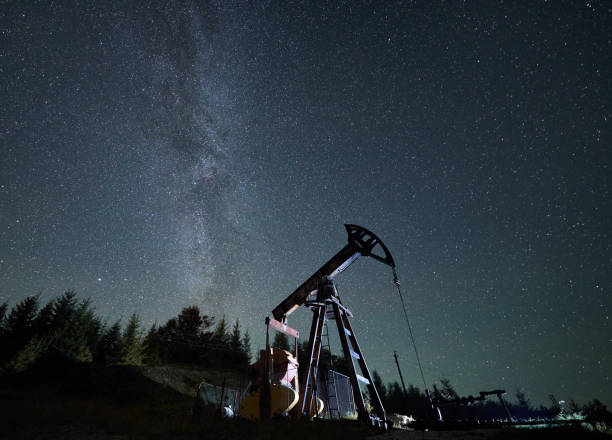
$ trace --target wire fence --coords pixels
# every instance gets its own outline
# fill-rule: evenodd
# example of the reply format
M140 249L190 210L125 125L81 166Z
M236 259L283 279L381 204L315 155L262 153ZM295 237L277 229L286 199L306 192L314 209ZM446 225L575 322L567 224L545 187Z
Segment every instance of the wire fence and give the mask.
M317 377L317 398L321 399L325 405L323 413L318 416L322 418L330 420L339 419L353 419L357 417L356 409L353 392L349 377L330 369L325 375Z

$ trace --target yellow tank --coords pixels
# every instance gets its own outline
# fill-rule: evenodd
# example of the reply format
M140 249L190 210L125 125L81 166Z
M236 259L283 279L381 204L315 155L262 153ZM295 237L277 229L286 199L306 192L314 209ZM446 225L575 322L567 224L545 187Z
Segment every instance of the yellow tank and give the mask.
M268 348L268 350L261 350L259 360L252 365L251 374L253 387L246 395L240 404L240 416L249 420L261 420L260 407L260 390L262 386L270 386L270 416L274 417L287 413L295 407L299 400L297 371L299 364L293 355L288 351L276 348ZM322 399L317 399L317 403L311 406L308 416L311 420L322 412L324 405ZM268 374L273 383L269 385L263 385ZM269 364L273 365L270 372L266 373Z
M281 415L288 412L297 404L299 395L295 390L287 386L279 384L270 385L270 414L272 417ZM240 405L240 416L249 420L260 420L260 390L248 393L242 401Z

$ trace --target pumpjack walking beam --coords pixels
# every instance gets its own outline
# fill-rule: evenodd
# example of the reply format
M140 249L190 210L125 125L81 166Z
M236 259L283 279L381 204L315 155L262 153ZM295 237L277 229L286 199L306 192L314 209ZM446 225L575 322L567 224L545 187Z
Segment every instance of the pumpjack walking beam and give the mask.
M373 233L365 228L351 224L345 224L348 235L348 244L319 269L282 302L271 313L277 321L284 321L288 315L294 312L299 306L304 305L307 300L317 292L319 282L325 277L329 277L333 278L338 274L344 270L361 255L371 257L379 261L392 267L395 267L395 263L389 251L382 241ZM382 255L378 252L382 251Z

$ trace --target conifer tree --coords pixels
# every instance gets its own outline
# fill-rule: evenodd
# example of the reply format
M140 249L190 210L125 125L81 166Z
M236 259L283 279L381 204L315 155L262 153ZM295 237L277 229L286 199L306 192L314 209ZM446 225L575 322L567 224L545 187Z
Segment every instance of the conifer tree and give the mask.
M94 353L100 325L98 320L90 305L91 301L88 299L77 303L74 292L67 292L54 303L53 313L54 329L52 340L53 355L80 362L92 362Z
M9 303L5 302L4 303L0 305L0 331L4 330L6 314L8 308L8 304Z
M80 303L77 309L77 318L79 322L79 326L84 334L85 336L86 343L91 353L95 353L98 344L101 336L101 332L103 325L100 318L96 314L91 305L91 300L88 298Z
M59 329L72 317L77 305L77 300L75 299L76 293L73 291L67 291L53 302L52 311L52 327L55 329Z
M236 353L240 353L242 348L241 339L241 333L240 329L239 320L237 319L233 327L232 332L230 339L230 347L232 351Z
M140 339L141 335L140 328L140 319L138 315L134 312L130 317L122 335L123 341L124 346L129 346L133 344Z
M241 335L239 320L237 319L233 327L229 345L231 350L232 367L238 370L245 370L249 365L249 356L246 350L244 350L243 343L243 339ZM246 332L245 337L249 338Z
M140 324L140 319L136 313L133 313L130 318L122 335L123 355L119 363L131 365L143 365L144 353L143 339Z
M451 384L450 380L446 378L440 378L441 388L440 392L444 399L454 399L459 397L454 388Z
M284 350L291 351L291 349L288 338L286 334L280 332L276 332L272 345L275 348L283 349Z
M612 424L612 413L607 409L607 405L603 404L600 400L594 399L583 406L583 410L588 420L596 422L601 422L605 424Z
M39 295L35 295L26 298L13 307L11 311L8 315L4 327L4 331L0 340L0 346L3 348L0 351L0 365L6 362L10 359L19 351L24 348L27 343L34 335L34 322L38 308Z
M48 302L45 306L40 309L37 315L33 324L35 333L41 337L50 337L53 329L53 314L54 300Z
M384 402L387 398L387 390L378 371L374 370L373 371L372 373L373 383L379 395L380 399Z
M178 328L181 334L181 336L189 341L197 340L201 332L201 329L204 322L197 306L193 306L189 307L183 308L177 319Z
M143 361L144 363L153 365L161 363L161 346L160 342L159 331L156 324L153 324L149 330L143 342Z
M233 362L232 354L229 347L230 341L230 337L228 330L227 322L225 316L223 316L214 331L209 351L206 355L207 360L211 363L217 366L224 366Z
M244 334L242 340L242 350L246 358L246 363L249 364L251 359L251 342L250 335L248 329L244 332Z
M219 347L224 347L228 345L229 341L229 336L227 328L227 323L224 315L221 320L217 326L215 330L213 338L213 342Z
M11 360L9 365L5 367L7 371L16 372L25 371L28 367L46 354L49 346L49 338L42 339L37 336L33 336L28 342L23 349L18 352Z
M525 392L519 389L518 388L515 395L516 397L518 406L524 409L528 409L530 408L530 404L529 400L526 396ZM572 399L570 399L571 403Z
M8 331L12 333L14 337L20 337L32 331L33 324L38 308L39 295L27 297L15 306L13 308L6 319L6 326Z
M108 365L113 365L119 363L124 354L123 346L121 338L121 327L119 321L118 321L110 327L104 330L96 353L96 360L101 363Z
M93 361L93 355L87 343L87 336L82 332L82 328L77 317L73 317L64 324L62 328L55 332L52 341L53 356L61 358L68 359L80 362L89 362Z
M176 318L170 318L163 326L159 327L157 337L159 344L159 352L161 360L165 362L173 362L180 361L182 351L184 348L184 343L179 331L178 322Z
M4 341L3 340L3 336L6 330L6 314L8 307L8 303L4 302L1 306L0 304L0 342Z

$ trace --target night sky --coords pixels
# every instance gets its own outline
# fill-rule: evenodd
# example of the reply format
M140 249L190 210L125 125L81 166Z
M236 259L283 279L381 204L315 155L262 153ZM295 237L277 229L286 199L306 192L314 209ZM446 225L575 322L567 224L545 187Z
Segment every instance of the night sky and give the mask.
M462 396L493 388L525 391L533 404L548 403L548 394L582 403L596 397L612 405L612 264L611 233L612 3L601 1L431 1L399 2L251 2L121 2L1 2L0 11L0 300L13 304L41 291L43 303L70 289L92 300L97 312L112 322L138 311L146 324L162 323L188 305L198 305L204 313L241 322L252 334L255 349L263 344L265 315L347 243L344 222L362 225L378 234L393 254L428 383L448 377ZM352 322L370 367L379 371L385 382L399 380L392 354L397 349L406 381L422 387L390 268L362 257L336 279L340 295L356 316ZM307 336L311 314L305 307L290 316L289 323Z

